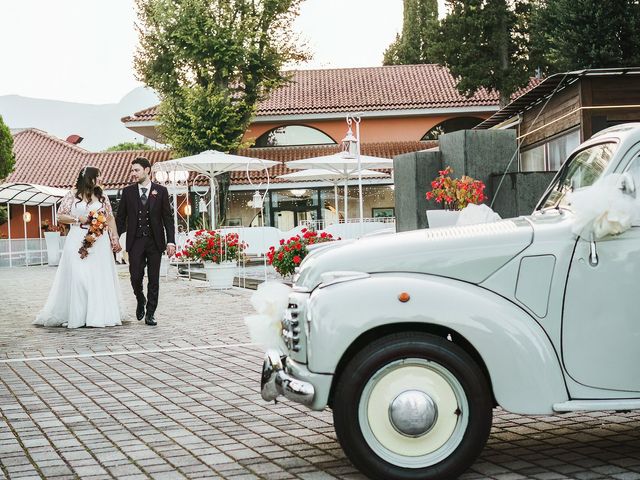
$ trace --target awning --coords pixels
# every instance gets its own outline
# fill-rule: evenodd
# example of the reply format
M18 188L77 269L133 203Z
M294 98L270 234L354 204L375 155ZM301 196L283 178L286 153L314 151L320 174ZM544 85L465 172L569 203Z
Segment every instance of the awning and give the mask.
M625 68L614 68L588 69L555 74L548 77L536 86L522 95L481 123L474 128L475 130L488 129L496 126L523 112L531 109L544 102L552 95L574 83L583 77L629 76L634 75L640 75L640 67L627 67Z
M18 183L5 183L0 185L0 204L15 204L31 206L50 206L55 204L63 197L67 194L69 190L58 188L32 184Z

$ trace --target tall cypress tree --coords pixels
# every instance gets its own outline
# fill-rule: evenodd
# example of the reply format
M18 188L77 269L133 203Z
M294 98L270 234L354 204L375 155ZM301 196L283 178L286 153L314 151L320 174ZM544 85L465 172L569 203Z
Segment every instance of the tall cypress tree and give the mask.
M465 95L472 95L482 87L500 93L500 106L508 105L511 94L528 83L530 76L530 66L528 62L528 33L531 8L530 0L447 0L448 15L440 24L437 35L432 42L428 52L436 62L447 67L458 82L458 90Z
M436 34L438 26L438 11L437 0L403 0L404 5L402 34L396 36L396 40L385 51L383 61L384 65L434 63L429 59L428 46L431 38Z
M587 68L599 68L633 66L640 66L640 0L541 0L534 12L532 34L532 60L546 72L552 73Z

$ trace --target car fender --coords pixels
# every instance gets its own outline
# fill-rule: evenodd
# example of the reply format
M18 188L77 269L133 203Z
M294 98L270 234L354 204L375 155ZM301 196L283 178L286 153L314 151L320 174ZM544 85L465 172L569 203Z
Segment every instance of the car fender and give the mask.
M367 278L339 283L316 289L310 297L308 307L308 348L309 370L318 373L334 374L343 355L358 337L378 327L396 324L421 324L445 327L464 337L478 352L486 367L497 403L508 411L525 414L553 414L552 404L569 400L558 355L543 328L523 309L497 294L473 284L430 275L399 273L373 274ZM411 299L401 302L399 295L405 291Z

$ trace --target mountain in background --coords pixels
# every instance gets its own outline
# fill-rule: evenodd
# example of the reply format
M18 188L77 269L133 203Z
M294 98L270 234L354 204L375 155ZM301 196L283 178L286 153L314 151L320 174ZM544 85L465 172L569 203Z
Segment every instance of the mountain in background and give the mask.
M37 128L65 140L69 135L76 134L84 138L79 146L90 151L100 151L122 142L144 142L144 137L127 129L119 119L159 103L157 95L150 88L138 87L127 94L116 104L97 105L31 98L14 95L0 96L0 114L10 129ZM149 146L155 146L152 140Z

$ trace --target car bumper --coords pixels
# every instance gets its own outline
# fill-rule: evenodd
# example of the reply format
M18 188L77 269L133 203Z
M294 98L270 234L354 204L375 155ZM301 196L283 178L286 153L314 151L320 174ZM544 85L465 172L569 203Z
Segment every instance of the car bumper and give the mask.
M315 389L312 383L300 380L289 374L286 369L287 361L287 357L274 350L268 350L265 355L262 372L261 387L261 394L263 399L267 401L276 400L280 395L292 401L303 404L309 407L313 407L315 395Z

